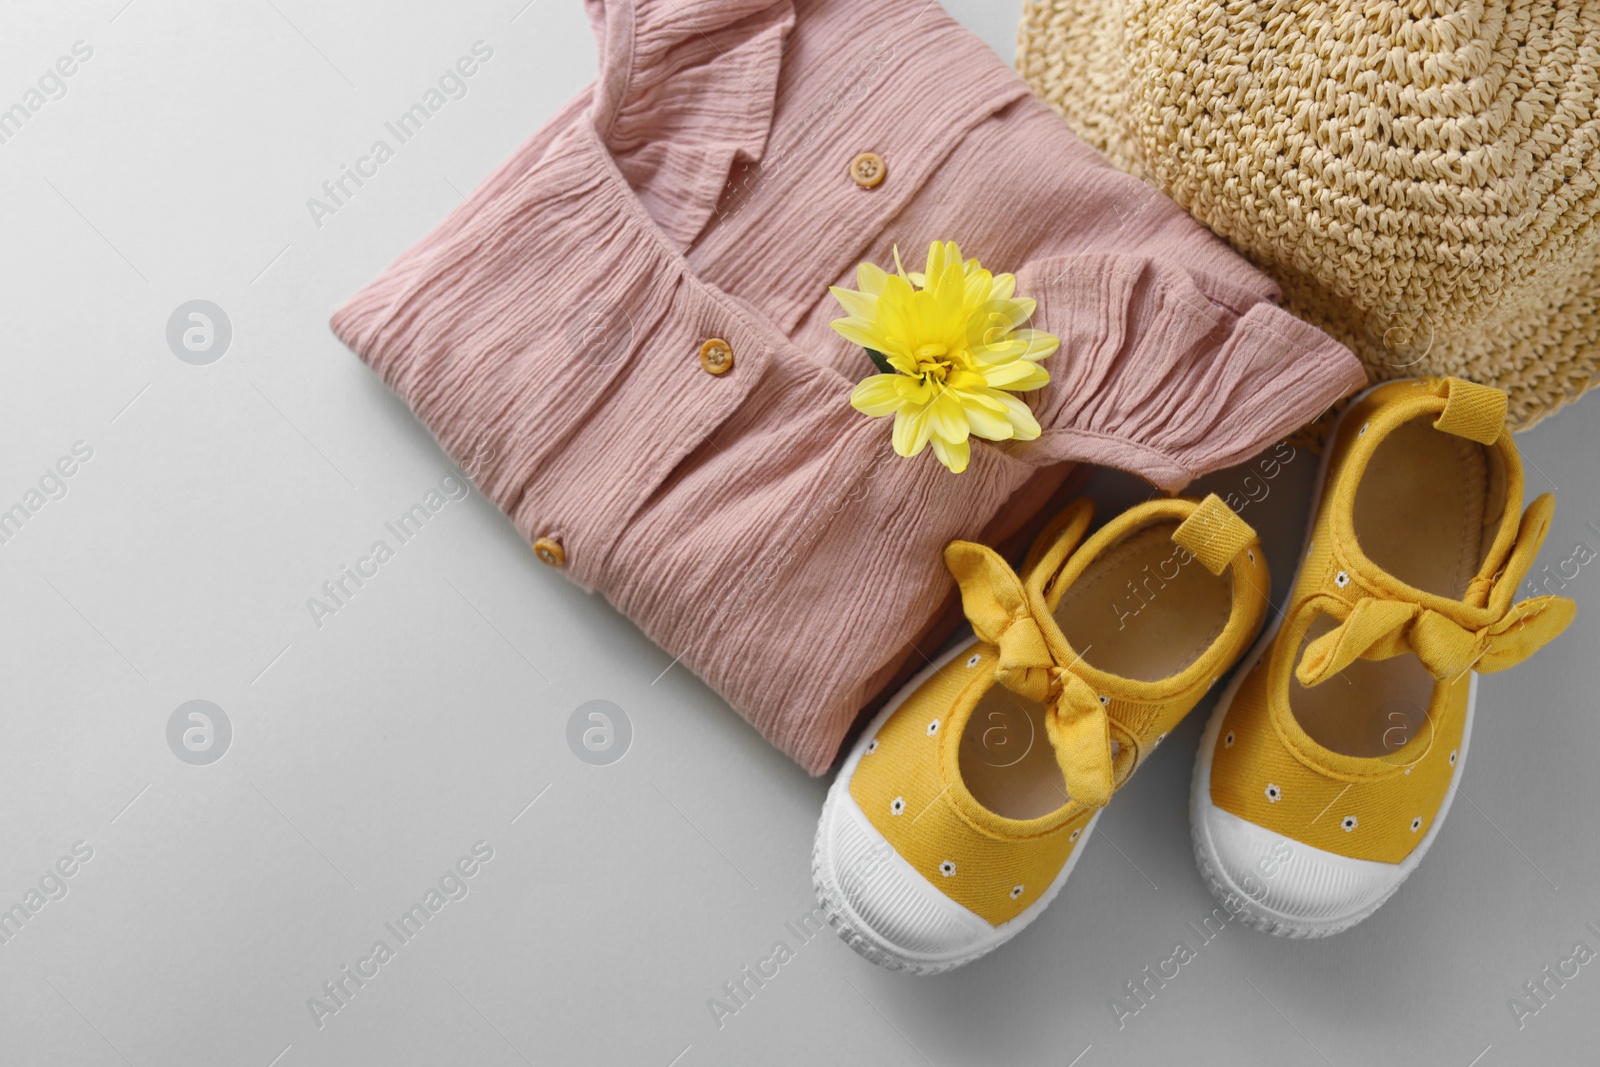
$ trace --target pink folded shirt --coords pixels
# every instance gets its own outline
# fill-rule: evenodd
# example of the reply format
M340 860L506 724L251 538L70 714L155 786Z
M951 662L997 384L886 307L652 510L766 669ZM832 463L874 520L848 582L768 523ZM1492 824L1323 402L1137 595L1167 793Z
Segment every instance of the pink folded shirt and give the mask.
M1363 383L1361 367L1345 348L1276 307L1274 285L1171 202L1112 167L1071 133L996 55L928 0L587 0L602 52L601 74L435 229L333 315L335 332L385 379L527 538L558 541L565 575L613 604L812 774L827 769L859 713L914 668L957 615L940 550L953 538L1001 543L1023 531L1077 460L1119 467L1173 491L1203 473L1244 460ZM890 424L851 409L849 391L873 366L828 326L842 314L827 286L853 286L858 261L920 263L931 240L954 240L1039 303L1032 324L1062 338L1047 388L1025 396L1044 430L1035 442L974 443L969 470L952 475L928 452L906 460L889 449ZM732 348L733 368L712 375L699 354L712 337ZM885 163L879 184L863 185L851 162L870 151Z

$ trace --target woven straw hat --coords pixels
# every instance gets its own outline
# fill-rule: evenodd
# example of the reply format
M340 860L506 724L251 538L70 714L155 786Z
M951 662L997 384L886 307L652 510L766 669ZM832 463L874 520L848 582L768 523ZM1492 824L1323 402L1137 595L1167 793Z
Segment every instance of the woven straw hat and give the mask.
M1350 345L1377 379L1448 373L1502 388L1510 394L1510 424L1524 429L1595 385L1600 369L1600 178L1600 0L1478 0L1263 0L1026 0L1017 65L1034 90L1115 163L1161 189L1277 279L1289 309Z

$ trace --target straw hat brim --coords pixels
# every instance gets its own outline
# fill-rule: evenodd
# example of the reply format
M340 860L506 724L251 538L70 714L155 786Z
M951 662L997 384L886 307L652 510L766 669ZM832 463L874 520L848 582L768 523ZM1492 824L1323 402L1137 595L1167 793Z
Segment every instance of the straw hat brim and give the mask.
M1600 46L1600 0L1559 8L1550 0L1518 0L1497 12L1491 0L1478 23L1442 26L1465 42L1405 71L1405 87L1374 86L1372 67L1362 69L1374 11L1406 9L1385 0L1359 5L1367 30L1353 18L1328 18L1316 28L1317 56L1282 51L1284 40L1303 38L1319 12L1352 10L1341 0L1295 5L1285 25L1283 3L1219 4L1212 0L1027 0L1019 33L1017 67L1034 91L1115 164L1172 197L1280 283L1285 307L1350 346L1375 379L1452 374L1507 390L1512 428L1527 428L1600 383L1600 121L1594 113L1600 84L1594 65L1564 59ZM1459 179L1415 176L1419 161L1435 163L1465 143L1489 159ZM1283 103L1295 90L1353 101L1316 115L1325 127L1312 130ZM1273 167L1291 147L1310 140L1344 146L1307 166ZM1430 184L1425 209L1395 208L1393 186ZM1261 75L1263 61L1290 67L1267 92L1240 82ZM1481 88L1495 76L1507 82L1497 97ZM1418 31L1396 19L1395 40ZM1441 67L1438 84L1416 85ZM1353 213L1340 218L1329 201Z

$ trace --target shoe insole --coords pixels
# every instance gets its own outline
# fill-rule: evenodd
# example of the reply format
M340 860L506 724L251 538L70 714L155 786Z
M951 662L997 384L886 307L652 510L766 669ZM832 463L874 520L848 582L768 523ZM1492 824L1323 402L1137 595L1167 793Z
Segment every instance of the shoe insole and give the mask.
M1226 626L1232 602L1229 578L1214 576L1170 539L1178 524L1162 523L1138 531L1110 548L1066 592L1054 615L1069 643L1087 663L1104 672L1137 681L1156 681L1172 676L1188 666L1216 640Z
M1499 459L1478 443L1434 430L1426 416L1397 428L1376 449L1358 487L1353 511L1356 538L1364 555L1385 571L1414 588L1458 600L1478 571L1504 507L1504 476ZM1362 758L1396 757L1397 750L1430 728L1426 716L1435 681L1414 656L1404 655L1380 661L1358 660L1338 674L1309 689L1291 679L1290 706L1303 729L1319 744L1335 752ZM1311 626L1301 647L1334 627L1338 621L1324 615Z
M1206 651L1225 629L1232 606L1230 579L1212 575L1171 541L1177 523L1163 523L1138 531L1104 551L1065 593L1055 612L1056 621L1082 661L1104 672L1139 681L1155 681L1175 675ZM979 701L963 733L960 752L961 773L969 791L980 804L1002 816L1017 819L1037 818L1057 809L1067 800L1066 786L1045 730L1046 707L996 685Z
M1022 697L1000 685L994 685L981 699L963 731L959 757L963 781L978 803L1002 816L1017 819L1035 818L1060 808L1067 800L1065 781L1047 736L1045 724L1046 705Z
M1399 426L1375 450L1358 487L1353 511L1356 539L1364 555L1397 579L1416 588L1448 598L1459 599L1481 564L1489 538L1485 537L1500 521L1500 507L1490 508L1490 456L1483 445L1433 429L1425 417ZM1495 495L1504 495L1502 483Z

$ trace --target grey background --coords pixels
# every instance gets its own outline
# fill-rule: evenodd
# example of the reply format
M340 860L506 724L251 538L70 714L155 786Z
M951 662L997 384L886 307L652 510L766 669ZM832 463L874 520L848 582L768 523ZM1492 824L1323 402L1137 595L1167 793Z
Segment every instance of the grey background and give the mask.
M1581 612L1569 634L1520 671L1486 677L1463 797L1426 863L1394 901L1358 929L1323 943L1292 943L1233 928L1202 947L1191 929L1214 907L1191 862L1185 801L1202 708L1115 802L1061 900L1018 942L948 977L912 981L868 966L829 934L802 943L785 925L811 911L810 842L826 781L809 779L616 613L546 569L477 493L449 504L335 615L314 626L305 602L450 472L426 431L327 330L327 312L422 234L596 71L591 35L573 0L418 2L10 0L0 13L0 107L9 106L78 40L94 54L0 151L0 347L0 508L19 501L80 440L93 454L0 550L5 745L0 746L0 909L19 902L81 840L94 854L0 952L0 1064L179 1065L885 1063L1145 1064L1155 1062L1499 1065L1593 1062L1600 965L1587 966L1519 1031L1506 1001L1600 926L1596 575L1586 566L1567 585ZM1522 437L1532 489L1559 487L1562 505L1542 563L1600 544L1600 412L1590 399ZM479 39L494 55L445 109L319 228L305 205ZM359 958L479 840L494 850L452 902L319 1029L306 1002ZM1301 532L1313 459L1302 455L1270 483L1224 471L1207 486L1259 496L1244 514L1267 532L1281 592ZM207 367L181 362L166 345L168 315L191 299L215 301L232 320L231 348ZM232 723L231 748L210 766L186 764L167 746L168 717L189 700L214 701ZM593 699L623 708L634 734L625 759L596 767L568 749L567 717ZM1182 939L1199 954L1120 1030L1108 1002ZM782 939L797 955L719 1029L706 1002ZM1018 5L952 0L947 6L1010 60ZM1094 492L1112 505L1149 495L1130 479L1099 475Z

